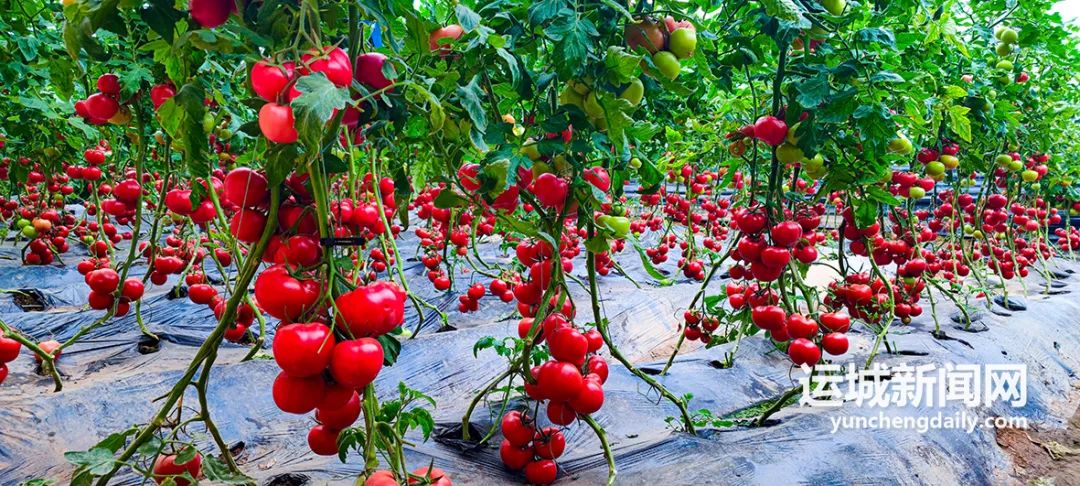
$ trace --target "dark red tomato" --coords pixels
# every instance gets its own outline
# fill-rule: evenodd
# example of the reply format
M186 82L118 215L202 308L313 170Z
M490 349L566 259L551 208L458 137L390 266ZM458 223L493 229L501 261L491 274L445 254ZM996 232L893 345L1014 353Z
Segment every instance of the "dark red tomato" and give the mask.
M575 421L577 417L577 413L575 411L567 402L549 401L546 410L546 414L548 418L553 424L565 426L569 425Z
M280 372L272 387L272 395L275 403L280 410L290 413L303 414L313 411L323 398L326 386L323 377L319 375L303 378L293 377L284 372Z
M557 477L558 472L558 468L555 462L551 460L532 461L526 465L524 469L524 473L527 483L535 485L546 485L554 483Z
M500 458L507 469L515 471L522 469L533 459L533 449L530 447L517 447L505 438L500 445Z
M554 332L548 340L550 353L552 357L558 360L580 365L584 362L585 355L588 351L589 345L588 339L579 331L572 327L563 327Z
M87 274L86 278L86 282L92 290L104 294L111 294L116 291L120 283L119 274L114 270L110 268L102 268L104 269L95 270Z
M400 486L390 471L383 470L376 471L364 481L363 486Z
M537 177L532 184L531 189L540 204L545 207L561 209L565 202L569 189L569 185L567 181L551 173L544 173Z
M91 290L88 295L88 303L91 309L99 310L103 310L111 308L115 300L112 294L103 293Z
M358 393L353 390L351 397L344 406L334 409L327 409L317 408L315 412L315 419L325 426L335 429L343 429L352 425L358 418L361 412L361 401Z
M320 286L317 281L308 279L297 279L290 275L288 269L282 265L274 265L262 272L257 279L254 288L255 296L261 308L270 315L284 320L291 321L296 319L315 306L320 294Z
M205 284L196 284L190 286L188 292L188 296L193 303L205 305L210 303L210 302L218 293L216 289L211 285Z
M811 366L817 364L821 357L821 351L814 342L804 338L800 338L792 341L789 346L788 350L788 354L793 363L800 366L804 364Z
M302 56L301 74L307 74L306 70L302 65L307 65L312 72L322 72L331 82L340 87L346 87L351 84L353 77L352 64L346 52L338 47L324 47L322 52L313 49Z
M591 329L584 334L588 342L588 352L592 353L597 351L602 348L604 344L603 337L597 329Z
M268 182L265 176L260 173L245 167L239 167L229 172L224 178L224 196L227 201L244 208L256 208L265 203L269 200Z
M788 131L788 126L784 121L774 116L769 115L761 117L754 123L753 136L759 140L773 147L778 146L785 141Z
M418 476L425 479L423 480L411 478L408 479L408 484L412 485L417 484L422 484L434 486L453 486L450 477L442 470L438 468L431 468L424 466L412 471L412 475Z
M154 481L158 484L164 483L169 477L173 477L174 481L177 486L188 486L192 483L190 480L174 477L186 472L193 478L198 478L201 474L202 456L197 452L192 459L182 464L176 464L177 455L160 455L156 458L152 469Z
M501 421L501 430L503 435L510 443L516 447L525 447L531 442L536 431L533 420L521 412L516 410L508 412L504 415Z
M14 339L3 336L0 336L0 363L7 363L16 359L19 355L21 348L21 343Z
M316 454L326 456L331 456L338 455L339 451L337 443L338 437L340 433L340 429L334 429L324 425L317 425L311 429L307 437L309 448Z
M376 339L364 337L359 339L341 342L334 347L329 366L331 374L338 383L358 389L367 386L375 379L382 367L384 356L381 344Z
M360 337L378 336L390 332L403 322L406 293L395 283L383 281L377 281L343 294L336 299L336 309L340 314L353 336Z
M568 401L576 397L581 391L585 382L577 367L570 363L555 361L548 361L541 366L537 378L537 382L549 398L559 401Z
M267 216L258 211L245 208L242 208L234 214L230 220L229 225L231 233L241 242L251 244L257 242L261 237L267 222Z
M329 327L320 323L307 323L289 324L278 328L274 338L272 346L274 358L280 368L291 376L300 377L306 377L320 374L329 364L336 341Z
M848 351L849 343L847 336L840 333L829 333L822 336L821 344L826 353L835 356L843 355Z
M554 427L546 427L537 432L533 439L534 451L537 456L547 459L555 459L561 456L565 450L566 442L565 437L561 431Z
M590 380L586 380L582 389L578 396L569 402L570 407L579 414L586 415L591 414L599 410L602 406L604 402L604 392L601 384Z
M123 297L133 301L140 299L143 296L145 289L143 282L139 279L134 277L128 277L124 282L121 291L122 298Z

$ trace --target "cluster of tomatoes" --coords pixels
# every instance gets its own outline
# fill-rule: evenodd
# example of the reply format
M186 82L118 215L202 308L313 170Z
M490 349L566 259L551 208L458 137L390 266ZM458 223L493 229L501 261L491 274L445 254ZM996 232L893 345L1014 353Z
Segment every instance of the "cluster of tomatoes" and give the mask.
M684 321L683 334L686 339L690 341L700 341L704 344L709 344L713 339L713 334L719 328L720 320L715 316L708 315L696 310L687 310L684 314ZM738 284L732 284L728 286L729 292L729 296L734 295L739 293ZM741 303L740 308L746 305Z
M126 106L122 106L120 102L121 86L118 75L107 73L99 76L96 84L98 91L90 95L84 100L76 101L74 105L75 113L89 123L95 125L103 125L109 123L120 125L126 125L130 120L131 114Z
M537 345L546 342L551 360L530 369L532 383L527 382L524 387L527 397L538 402L547 401L546 414L549 421L556 426L569 426L580 416L589 415L599 410L604 402L603 386L608 376L608 363L597 353L605 343L598 330L592 329L583 332L563 313L551 313L541 323L528 316L519 321L518 335L524 339L532 338ZM504 440L500 447L500 457L509 470L523 470L529 484L550 484L555 481L557 474L556 460L565 450L565 437L557 427L537 428L527 414L513 410L504 416L501 424Z
M827 312L819 315L818 321L799 313L788 314L779 306L774 303L755 306L751 310L751 319L754 325L761 329L769 332L772 339L777 342L789 342L787 350L788 356L795 365L807 365L812 366L818 363L822 356L822 350L833 356L843 355L847 352L849 344L845 333L850 329L850 316L841 313ZM766 293L769 298L766 302L777 299L771 290Z
M341 430L353 424L361 413L360 391L375 380L383 365L384 355L382 346L376 338L392 331L403 322L405 294L395 283L376 281L342 294L334 302L336 327L333 331L329 326L325 307L309 312L303 307L298 311L293 308L269 306L270 299L259 299L260 305L267 313L283 320L275 335L273 345L274 357L281 370L273 385L273 398L279 409L288 413L305 414L314 411L317 424L309 431L308 442L312 451L321 455L336 455L338 451L337 440ZM279 265L263 272L259 278L264 291L289 292L288 288L265 289L268 286L278 287L280 282L264 280L267 271L281 272ZM305 314L313 320L309 322L293 321ZM290 278L285 275L271 278Z
M392 82L384 76L382 69L387 57L379 53L363 53L357 56L354 64L345 51L339 47L329 46L322 49L313 49L303 54L299 62L288 60L277 62L272 59L261 60L253 65L249 78L254 93L268 102L259 109L259 126L263 135L272 142L285 144L297 141L299 134L296 129L292 101L302 93L296 85L299 80L314 73L322 73L330 82L339 87L349 87L354 79L371 91L392 90ZM366 113L350 106L343 115L342 124L350 128L358 136L360 131L355 129L361 124Z
M84 281L90 289L87 299L91 309L100 310L106 310L115 308L114 316L125 316L129 311L131 302L141 299L146 289L141 279L134 277L127 277L121 282L120 275L117 271L109 266L109 261L107 257L85 259L77 265L77 270L84 275Z

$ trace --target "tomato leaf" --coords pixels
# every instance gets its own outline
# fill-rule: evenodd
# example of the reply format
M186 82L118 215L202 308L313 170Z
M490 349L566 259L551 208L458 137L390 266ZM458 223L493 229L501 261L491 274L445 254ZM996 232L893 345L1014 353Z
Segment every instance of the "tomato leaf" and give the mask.
M326 122L332 117L336 110L343 110L348 104L350 99L346 90L338 87L328 80L322 72L301 77L296 83L296 88L302 93L291 102L294 111L296 128L305 146L312 151L318 151L322 142L322 137Z
M462 106L466 111L473 124L473 129L481 133L486 132L487 126L487 117L482 100L484 94L479 85L479 75L473 77L467 85L458 87L455 91L458 99Z

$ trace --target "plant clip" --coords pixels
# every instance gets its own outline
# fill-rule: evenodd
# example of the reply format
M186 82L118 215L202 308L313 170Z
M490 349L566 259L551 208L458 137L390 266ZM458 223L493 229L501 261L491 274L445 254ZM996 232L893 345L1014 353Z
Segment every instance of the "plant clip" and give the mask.
M364 246L368 241L362 237L356 237L340 238L334 237L336 238L320 238L320 245L331 247L338 246Z

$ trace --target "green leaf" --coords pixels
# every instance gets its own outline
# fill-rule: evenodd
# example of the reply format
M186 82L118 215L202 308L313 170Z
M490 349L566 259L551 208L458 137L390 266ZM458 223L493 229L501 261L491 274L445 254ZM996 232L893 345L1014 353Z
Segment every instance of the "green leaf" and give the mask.
M175 141L182 151L191 176L208 177L210 173L210 164L204 155L207 149L207 138L204 132L202 120L205 114L205 88L199 80L195 80L180 87L175 96L168 100L159 107L157 114L163 128Z
M804 16L805 10L793 0L762 0L766 13L771 16L781 20L800 25L805 24L805 28L810 28L810 23Z
M627 234L626 239L630 241L632 245L638 253L641 259L642 265L646 272L652 277L657 280L658 285L663 286L669 286L674 284L674 280L662 273L657 269L653 265L651 261L646 254L645 250L639 241L631 234Z
M805 108L816 108L827 100L830 94L830 87L827 73L820 73L800 83L796 87L797 96L796 101Z
M959 105L954 105L949 108L950 129L955 133L964 141L971 142L971 122L967 115L970 111L970 108Z
M871 199L880 203L892 206L897 206L901 204L901 201L889 192L878 186L868 186L866 192L867 196Z
M479 85L479 75L473 77L467 85L458 87L455 92L462 106L466 111L472 121L474 129L482 134L487 130L487 117L482 100L484 94Z
M609 80L614 84L621 85L628 83L637 76L640 71L641 56L628 52L625 48L617 46L609 46L604 57L604 63Z
M528 12L529 18L529 23L534 26L542 24L556 17L566 6L566 0L541 0L532 4L529 8Z
M459 3L454 7L455 13L462 28L467 32L471 32L477 28L480 24L480 15L467 6Z
M904 78L897 74L890 71L883 70L876 73L871 76L870 79L873 82L898 83L903 83L905 82Z
M377 337L377 339L382 346L384 353L384 365L391 366L396 362L401 350L401 344L395 337L389 334L384 334Z
M467 205L469 201L466 197L448 189L443 189L434 200L433 203L436 208L445 209L459 207L463 207Z
M203 457L202 467L202 471L205 475L207 480L213 481L215 484L246 485L254 483L253 479L241 473L233 473L226 464L213 455L207 455Z
M301 77L296 83L296 87L301 93L291 104L294 110L295 124L301 140L310 151L318 151L322 142L322 138L326 123L333 115L336 110L344 110L350 101L347 90L338 87L328 80L322 72Z
M556 71L562 76L567 78L574 77L582 71L594 45L593 37L600 37L595 25L588 19L580 16L570 11L567 15L562 15L545 30L545 34L556 43L553 55Z
M70 462L77 466L78 469L83 470L94 476L99 476L107 473L111 471L115 460L114 456L115 452L106 448L96 447L86 451L70 451L64 453L64 457Z
M879 44L885 47L892 49L896 49L896 43L894 35L891 30L885 28L875 27L860 29L856 34L857 39L861 43Z
M962 98L967 96L967 90L961 87L953 85L947 85L943 88L946 96L953 98Z
M172 43L174 39L175 24L185 18L185 14L174 7L175 2L171 0L150 0L139 12L140 16L147 25L167 42Z

